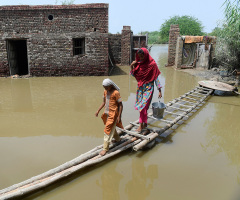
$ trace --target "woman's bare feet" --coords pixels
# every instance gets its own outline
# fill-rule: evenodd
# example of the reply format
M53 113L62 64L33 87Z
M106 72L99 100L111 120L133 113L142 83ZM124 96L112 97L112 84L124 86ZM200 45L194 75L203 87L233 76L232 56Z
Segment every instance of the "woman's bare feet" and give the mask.
M143 123L143 129L147 127L149 125L147 123Z
M135 131L140 132L141 132L143 128L143 124L141 123L140 122L138 129Z
M102 150L99 154L99 155L104 156L105 155L107 151L106 150Z

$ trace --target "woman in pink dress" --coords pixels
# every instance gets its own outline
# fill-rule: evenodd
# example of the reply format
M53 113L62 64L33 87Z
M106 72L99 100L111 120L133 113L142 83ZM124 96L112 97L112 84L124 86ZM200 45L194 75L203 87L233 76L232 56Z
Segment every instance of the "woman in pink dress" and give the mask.
M137 131L141 132L143 128L147 127L147 112L152 99L153 94L154 90L154 81L159 91L158 97L161 98L162 94L161 89L162 87L158 78L159 75L161 74L155 61L149 54L148 50L145 48L141 48L137 51L136 56L136 60L131 63L130 68L131 66L131 70L130 72L136 79L138 83L137 93L136 94L135 109L139 111L140 112L139 123L140 125Z

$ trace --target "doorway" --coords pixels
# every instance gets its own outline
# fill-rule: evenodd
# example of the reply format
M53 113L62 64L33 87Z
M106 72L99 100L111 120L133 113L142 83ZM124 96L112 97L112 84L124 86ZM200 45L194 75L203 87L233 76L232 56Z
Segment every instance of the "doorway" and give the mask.
M27 46L27 40L7 40L7 45L8 61L10 69L10 75L27 75L29 72L28 65Z

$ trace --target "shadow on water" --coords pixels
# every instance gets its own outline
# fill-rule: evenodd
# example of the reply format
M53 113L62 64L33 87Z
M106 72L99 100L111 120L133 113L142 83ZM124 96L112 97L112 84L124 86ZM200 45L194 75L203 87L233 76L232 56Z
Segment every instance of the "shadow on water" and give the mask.
M114 76L125 75L129 74L129 66L122 67L124 66L118 67L120 66L116 65L110 70L110 76Z

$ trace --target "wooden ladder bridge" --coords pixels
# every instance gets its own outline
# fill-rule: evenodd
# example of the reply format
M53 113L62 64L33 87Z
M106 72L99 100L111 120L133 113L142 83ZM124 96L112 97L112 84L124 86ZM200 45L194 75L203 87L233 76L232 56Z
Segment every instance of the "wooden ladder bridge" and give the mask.
M154 121L159 120L164 123L163 127L152 128L148 128L144 129L140 134L135 131L139 126L138 120L134 122L132 122L123 129L119 129L117 130L121 137L121 141L117 143L111 143L110 148L106 155L100 156L99 154L102 149L102 145L98 146L74 159L59 166L46 172L31 178L27 180L4 189L0 190L0 199L14 199L23 197L34 193L58 181L68 177L74 173L85 168L101 162L122 152L126 150L132 148L135 152L145 147L150 144L154 143L155 139L178 122L188 118L188 114L194 110L199 109L205 102L205 101L214 90L209 88L201 87L197 87L192 90L177 98L167 103L166 106L167 109L164 111L164 115L162 119L156 119L152 113L148 114L148 118ZM166 116L172 116L173 120L166 119Z

